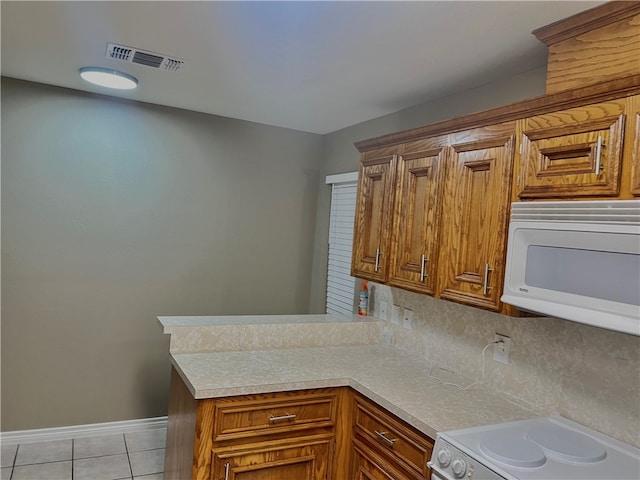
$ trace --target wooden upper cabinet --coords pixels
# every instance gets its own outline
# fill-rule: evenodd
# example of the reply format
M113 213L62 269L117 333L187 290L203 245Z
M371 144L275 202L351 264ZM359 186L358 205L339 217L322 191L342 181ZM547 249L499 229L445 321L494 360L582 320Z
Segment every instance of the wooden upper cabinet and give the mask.
M608 199L640 198L640 57L637 53L640 42L640 2L612 1L534 31L534 35L548 46L547 94L497 108L356 142L361 158L351 275L514 316L520 314L513 306L501 305L510 201Z
M617 196L620 190L620 177L623 153L626 101L622 100L596 104L528 118L523 121L523 132L521 148L518 196L523 199Z
M397 157L397 147L388 147L362 154L359 175L355 217L354 238L351 275L357 277L380 282L387 281L390 253L391 227Z
M402 154L398 161L398 176L395 206L390 275L389 283L395 286L434 295L437 269L438 241L440 225L440 203L445 166L445 146L435 146L430 149ZM411 146L407 145L404 151L411 150Z
M511 123L503 125L452 135L452 156L446 177L442 221L443 233L439 274L439 297L499 312L504 272L504 260L506 243L510 193L511 168L513 159L515 125Z

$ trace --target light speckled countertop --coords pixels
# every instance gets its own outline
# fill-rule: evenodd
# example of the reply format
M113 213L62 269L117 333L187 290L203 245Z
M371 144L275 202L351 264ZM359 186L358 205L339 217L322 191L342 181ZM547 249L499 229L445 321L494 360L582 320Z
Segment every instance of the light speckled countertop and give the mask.
M463 391L453 386L443 385L429 375L428 366L424 360L391 347L376 345L349 345L300 348L172 354L172 362L196 399L313 388L350 386L434 439L436 432L534 417L535 413L522 408L479 386ZM466 385L467 380L440 370L433 375Z
M278 315L242 316L158 317L164 333L170 335L170 354L206 352L238 351L347 345L367 345L380 343L382 321L372 317L361 317L357 315L339 315L317 314L315 315Z

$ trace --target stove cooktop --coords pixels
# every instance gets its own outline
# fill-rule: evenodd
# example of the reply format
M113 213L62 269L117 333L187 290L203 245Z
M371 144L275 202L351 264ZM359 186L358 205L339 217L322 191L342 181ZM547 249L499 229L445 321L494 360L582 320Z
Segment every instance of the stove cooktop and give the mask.
M640 450L562 417L543 417L533 419L445 432L438 435L444 440L508 480L636 480L640 478Z

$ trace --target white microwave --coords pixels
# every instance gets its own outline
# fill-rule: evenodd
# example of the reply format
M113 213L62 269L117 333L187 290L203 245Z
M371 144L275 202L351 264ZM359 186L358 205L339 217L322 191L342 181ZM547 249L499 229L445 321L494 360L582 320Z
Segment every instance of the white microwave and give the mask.
M640 200L606 201L521 202L512 204L507 252L504 291L501 300L520 309L640 336Z

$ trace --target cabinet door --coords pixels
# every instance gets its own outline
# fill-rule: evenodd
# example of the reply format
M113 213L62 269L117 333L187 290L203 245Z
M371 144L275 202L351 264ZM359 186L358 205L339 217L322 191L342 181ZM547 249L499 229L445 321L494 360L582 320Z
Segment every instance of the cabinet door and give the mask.
M591 196L617 196L619 192L625 119L625 101L621 100L581 107L538 116L524 120L521 150L520 173L520 188L518 194L519 198L565 198Z
M245 447L234 447L223 450L215 449L213 455L211 480L326 480L330 477L329 467L332 454L332 439L310 440L300 439L300 441L286 445L280 445L276 442L272 442Z
M424 435L416 431L397 419L393 418L382 409L378 407L368 400L358 395L354 395L353 413L354 435L354 442L361 442L366 445L368 449L377 453L381 458L385 458L398 469L415 478L420 479L429 475L427 463L431 458L433 447L433 441Z
M361 162L356 203L354 239L352 258L352 276L382 282L387 281L390 247L390 237L394 191L395 173L397 158L393 148L374 152L368 152L364 154Z
M443 181L445 148L441 147L432 150L400 155L398 162L398 188L396 199L392 246L393 252L389 284L428 294L434 294L437 266L440 203Z
M462 143L454 142L463 138L462 133L452 144L452 157L446 177L443 210L443 242L439 272L439 297L499 312L503 278L509 205L511 169L513 154L514 136L482 137L478 140Z

